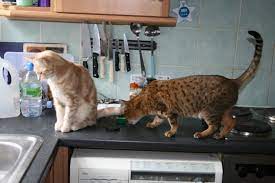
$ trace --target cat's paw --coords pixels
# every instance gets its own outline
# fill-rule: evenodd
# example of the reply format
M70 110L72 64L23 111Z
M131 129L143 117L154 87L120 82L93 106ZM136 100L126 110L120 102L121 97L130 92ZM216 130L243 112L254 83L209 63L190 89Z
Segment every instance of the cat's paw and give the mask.
M55 122L55 126L54 127L55 131L61 131L62 123L58 122Z
M170 130L170 131L165 132L164 135L164 136L169 138L175 135L176 133Z
M197 139L202 138L203 137L201 133L202 132L198 132L194 133L193 137Z
M81 129L87 127L88 124L84 123L82 124L75 124L71 126L71 130L74 131L80 130Z
M73 131L76 131L80 129L82 127L74 125L71 127L72 132Z
M62 125L64 126L62 126L60 131L64 133L69 132L70 132L71 128L68 126Z
M217 133L213 135L213 138L219 140L220 139L224 139L224 136L223 136L218 133Z
M151 122L150 122L146 124L146 127L149 128L154 128L158 127Z

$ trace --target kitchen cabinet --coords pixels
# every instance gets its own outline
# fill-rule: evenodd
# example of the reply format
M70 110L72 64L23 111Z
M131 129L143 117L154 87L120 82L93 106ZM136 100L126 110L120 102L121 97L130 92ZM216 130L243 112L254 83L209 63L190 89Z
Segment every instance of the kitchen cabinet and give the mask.
M71 149L70 149L67 147L58 147L55 157L54 156L52 164L44 181L46 183L69 183L69 168L70 164L69 164L71 153Z
M97 14L114 15L138 16L143 16L164 17L169 17L169 6L170 0L113 0L77 0L79 1L71 0L52 0L52 10L56 12L75 13Z
M171 26L176 26L176 18L172 17L169 17L169 8L170 0L99 0L81 0L77 1L71 0L51 0L51 7L30 7L8 6L4 6L0 4L0 16L4 16L10 19L21 20L53 21L58 22L84 22L95 23L110 22L113 24L129 24L133 22L140 23L148 25ZM91 3L96 5L87 6L86 2L87 3Z

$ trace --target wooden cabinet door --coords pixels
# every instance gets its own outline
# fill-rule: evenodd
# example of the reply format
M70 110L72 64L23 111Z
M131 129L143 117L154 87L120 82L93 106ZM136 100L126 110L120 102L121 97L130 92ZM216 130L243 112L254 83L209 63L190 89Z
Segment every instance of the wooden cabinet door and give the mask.
M66 147L59 147L57 150L56 156L55 156L53 164L51 167L45 180L45 183L69 183L69 164L71 153L70 149Z
M94 14L117 15L145 16L164 17L169 17L169 10L170 0L76 0L52 0L52 10L56 12L71 13L81 13Z

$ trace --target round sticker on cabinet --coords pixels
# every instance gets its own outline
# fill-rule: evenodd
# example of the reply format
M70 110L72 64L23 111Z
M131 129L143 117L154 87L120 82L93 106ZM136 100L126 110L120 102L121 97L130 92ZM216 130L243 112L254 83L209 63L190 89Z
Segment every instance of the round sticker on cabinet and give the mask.
M184 17L182 18L188 17L189 13L190 15L190 9L189 11L188 7L181 7L179 10L179 16Z

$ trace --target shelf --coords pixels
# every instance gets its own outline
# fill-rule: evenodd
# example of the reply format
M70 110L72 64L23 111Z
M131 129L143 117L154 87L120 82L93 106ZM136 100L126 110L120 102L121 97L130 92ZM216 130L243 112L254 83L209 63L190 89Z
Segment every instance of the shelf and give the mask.
M145 24L152 25L167 26L169 27L176 26L176 19L171 17L164 18L160 17L153 17L131 16L126 16L110 15L88 14L80 14L64 13L60 13L52 12L50 8L34 7L16 7L18 6L2 7L0 5L0 16L4 16L10 19L21 20L30 20L43 21L66 22L82 22L97 23L101 23L104 21L108 22L112 22L112 24L129 24L132 22Z

